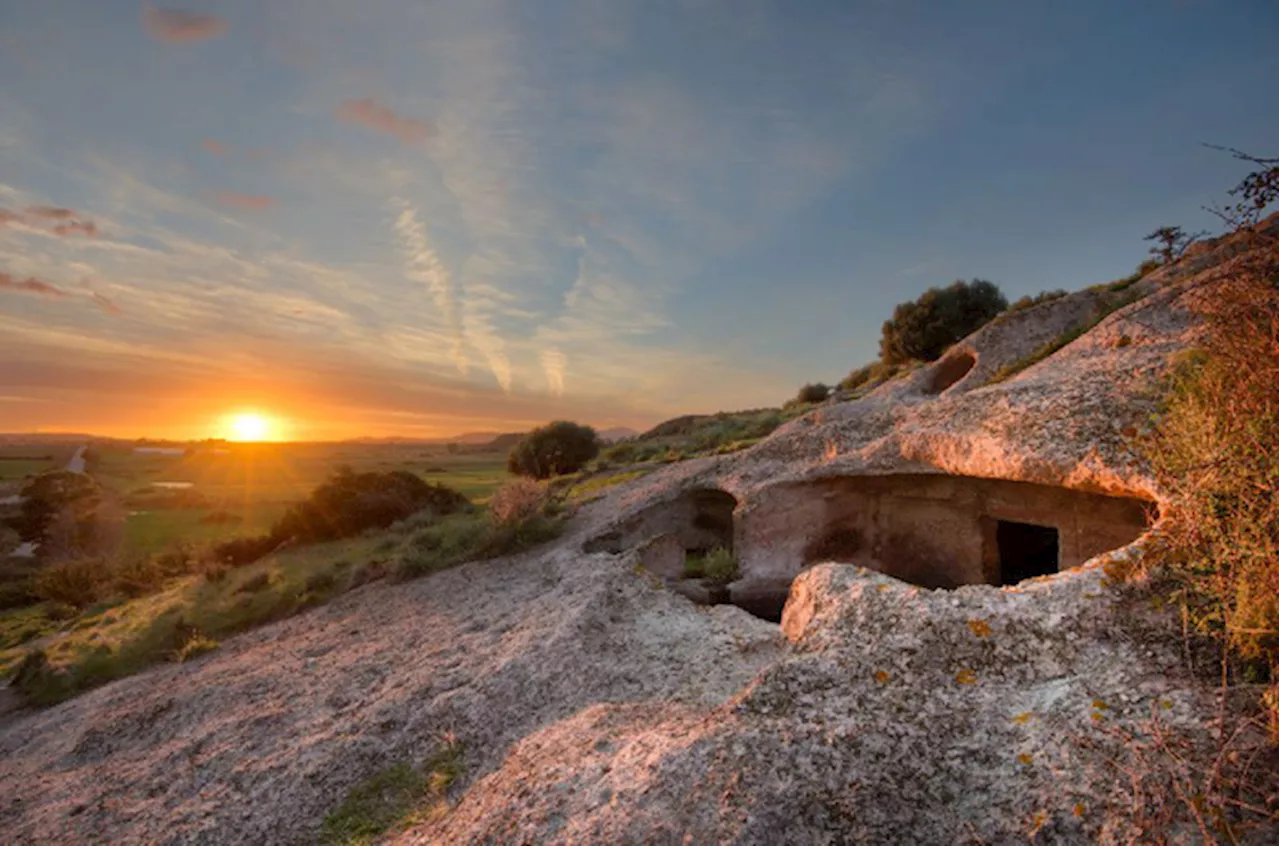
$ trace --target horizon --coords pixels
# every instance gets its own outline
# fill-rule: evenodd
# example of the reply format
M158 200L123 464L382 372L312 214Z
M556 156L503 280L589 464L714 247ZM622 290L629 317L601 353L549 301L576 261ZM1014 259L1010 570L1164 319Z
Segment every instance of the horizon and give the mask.
M675 415L781 405L803 382L832 382L876 356L880 325L898 304L956 279L989 278L1010 299L1060 287L1071 291L1126 275L1147 256L1143 236L1162 225L1217 230L1207 211L1247 169L1204 143L1275 156L1275 4L1182 2L1135 10L1098 2L1036 8L1010 0L957 10L906 3L712 3L656 9L643 3L423 4L386 0L357 11L296 1L207 0L176 7L60 0L8 10L0 46L0 428L21 434L83 432L109 438L196 441L232 434L308 444L371 438L442 440L475 432L520 432L559 418L642 431Z

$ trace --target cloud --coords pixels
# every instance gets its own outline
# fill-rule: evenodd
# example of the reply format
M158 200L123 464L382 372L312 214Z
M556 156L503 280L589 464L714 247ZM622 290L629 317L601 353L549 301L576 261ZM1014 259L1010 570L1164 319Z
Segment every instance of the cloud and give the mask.
M156 39L168 43L182 43L199 41L220 36L227 32L227 23L218 17L176 9L149 7L143 9L142 19L144 28Z
M386 106L380 104L371 98L364 98L342 101L336 112L337 119L344 122L363 125L380 132L392 135L408 145L420 143L435 133L435 128L431 123L399 115Z
M222 155L227 152L226 146L215 140L211 139L205 139L200 143L204 149L213 155L218 156Z
M269 196L255 195L229 191L220 191L213 194L214 203L231 208L247 210L262 210L272 206L276 201Z
M47 206L32 206L25 209L26 213L31 216L52 220L66 220L75 216L74 210L66 208Z
M456 301L452 277L431 246L425 225L418 221L414 207L407 200L397 199L395 203L400 210L394 223L395 232L400 236L407 264L406 275L426 285L453 339L452 359L459 372L465 375L468 363L463 350L464 336Z
M109 314L117 314L121 313L121 309L111 300L106 296L96 292L91 292L90 296L94 303L103 311Z
M21 222L21 216L6 209L0 209L0 226L4 226L14 222Z
M70 296L67 292L51 284L34 277L30 277L20 280L7 273L0 272L0 290L32 294L55 298L64 298Z
M547 382L549 393L556 397L563 396L565 387L565 372L567 361L566 356L557 349L553 348L546 348L540 354L540 360Z
M79 234L89 237L95 237L98 233L98 229L95 223L91 221L72 220L65 223L61 223L54 226L52 230L55 234L64 237L72 235Z

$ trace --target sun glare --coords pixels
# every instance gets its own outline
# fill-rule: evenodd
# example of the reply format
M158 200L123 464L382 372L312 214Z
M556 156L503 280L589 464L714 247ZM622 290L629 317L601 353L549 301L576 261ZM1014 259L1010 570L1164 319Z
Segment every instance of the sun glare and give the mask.
M274 428L270 420L261 414L253 413L239 413L231 416L228 421L227 434L228 439L235 441L248 442L264 441L273 439L274 433Z

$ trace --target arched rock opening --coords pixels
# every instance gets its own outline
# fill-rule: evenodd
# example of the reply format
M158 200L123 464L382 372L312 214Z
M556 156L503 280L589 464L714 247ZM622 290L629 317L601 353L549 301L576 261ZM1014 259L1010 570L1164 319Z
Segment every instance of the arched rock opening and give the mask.
M683 578L686 556L703 556L716 549L734 550L734 513L739 503L734 496L720 489L700 488L683 492L677 497L654 505L637 514L617 529L592 539L584 545L584 551L617 553L638 548L643 566L667 578Z
M939 394L963 379L972 369L976 362L974 355L968 352L959 352L947 356L935 365L932 375L926 389L928 393Z
M856 564L926 588L951 588L972 584L1008 584L1074 567L1094 556L1131 543L1149 527L1154 508L1148 500L1096 494L1037 484L940 474L840 477L777 486L763 491L740 518L739 553L743 581L778 584L787 582L809 565L829 560Z

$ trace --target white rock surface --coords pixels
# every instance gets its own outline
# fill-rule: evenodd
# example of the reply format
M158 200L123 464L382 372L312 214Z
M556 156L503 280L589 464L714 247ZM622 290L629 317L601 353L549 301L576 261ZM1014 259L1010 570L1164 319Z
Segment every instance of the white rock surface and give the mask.
M1145 295L1048 359L997 385L980 387L990 375L1091 315L1103 293L1085 292L1011 316L961 342L977 361L972 372L937 396L927 394L931 367L880 388L861 401L823 406L745 453L677 464L614 490L582 512L555 546L514 559L471 564L409 584L373 584L301 616L240 636L192 664L155 668L47 710L13 715L0 727L0 829L11 843L299 844L316 842L321 821L353 785L398 761L421 762L451 733L465 744L466 774L455 787L450 812L391 837L403 843L986 843L1128 841L1129 785L1108 763L1124 760L1120 739L1148 730L1154 715L1171 730L1204 724L1218 704L1184 669L1166 622L1137 589L1108 585L1100 558L1074 571L1005 589L981 586L930 592L845 565L816 565L796 581L780 628L730 606L701 608L663 588L638 565L636 550L587 554L583 544L623 531L638 515L692 487L721 487L748 503L773 484L840 474L955 473L1159 498L1159 489L1124 444L1152 407L1151 383L1198 332L1190 303L1234 248L1223 243L1139 285ZM1144 540L1109 557L1141 558ZM1193 830L1172 829L1171 838L1192 840Z

